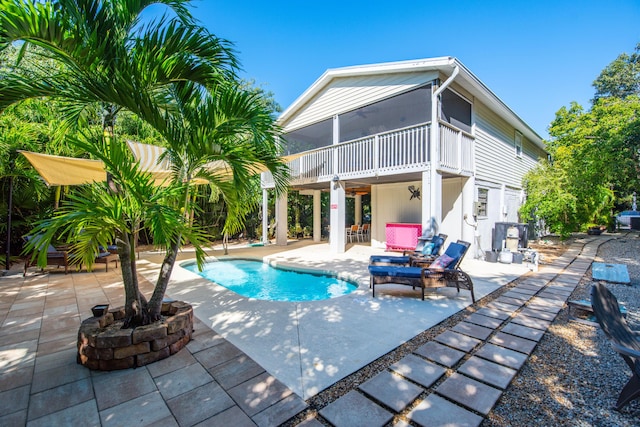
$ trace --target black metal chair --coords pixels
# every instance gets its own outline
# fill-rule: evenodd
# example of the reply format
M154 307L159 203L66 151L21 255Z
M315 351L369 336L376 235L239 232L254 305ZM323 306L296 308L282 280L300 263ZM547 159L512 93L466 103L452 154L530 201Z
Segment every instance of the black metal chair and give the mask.
M597 283L592 287L591 296L592 307L597 320L606 336L608 337L614 350L620 354L631 370L632 376L622 390L616 403L616 410L620 411L626 404L635 399L640 398L640 334L630 329L620 310L618 302L616 298L603 283Z
M422 296L423 301L426 288L450 287L456 287L458 292L462 289L470 290L472 300L475 304L475 296L473 287L473 283L469 275L459 268L460 264L471 243L459 240L450 244L442 257L448 256L451 261L451 263L445 267L436 269L429 266L424 267L410 266L368 265L370 276L370 288L372 288L372 296L375 297L375 289L376 285L392 284L398 284L421 288Z

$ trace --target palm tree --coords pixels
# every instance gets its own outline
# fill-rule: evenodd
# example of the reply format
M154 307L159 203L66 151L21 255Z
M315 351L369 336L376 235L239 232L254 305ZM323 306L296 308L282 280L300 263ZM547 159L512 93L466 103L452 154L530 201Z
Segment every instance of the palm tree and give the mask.
M276 129L267 104L235 83L236 59L229 43L214 36L195 24L187 9L188 0L141 1L60 0L54 1L0 0L0 49L18 41L36 45L64 68L54 74L45 69L25 70L19 63L0 77L0 110L16 102L35 97L54 97L65 103L67 123L83 123L87 110L100 106L107 138L90 137L75 143L105 163L117 191L93 189L98 200L83 193L72 200L73 210L65 209L50 222L41 224L40 230L47 231L41 245L52 239L55 230L61 230L76 241L76 249L89 264L98 245L107 243L107 238L117 238L126 294L127 322L136 325L158 319L163 297L179 247L186 238L196 247L198 259L202 259L201 238L196 229L186 228L181 212L189 212L189 193L195 177L204 178L220 188L231 209L227 229L236 228L243 218L234 204L256 170L264 169L272 171L280 189L285 186L286 168L277 156ZM174 171L171 187L149 193L147 175L129 166L118 140L111 135L116 114L123 109L130 111L155 128L166 140ZM167 249L154 292L148 304L137 289L132 235L143 222L153 229L154 237ZM174 18L165 17L149 23L140 22L140 14L150 3L164 3L176 13ZM214 161L222 161L231 175L205 166ZM101 214L82 206L103 209Z

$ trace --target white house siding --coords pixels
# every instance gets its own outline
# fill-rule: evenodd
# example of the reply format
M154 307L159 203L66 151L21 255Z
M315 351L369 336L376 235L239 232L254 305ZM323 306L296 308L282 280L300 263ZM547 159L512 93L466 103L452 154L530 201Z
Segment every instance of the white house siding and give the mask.
M419 180L414 182L408 182L388 184L371 185L371 205L372 223L371 236L372 246L379 247L384 247L386 239L386 223L422 223L422 217L421 200L415 198L409 201L411 194L407 187L411 185L421 188L423 186ZM428 192L422 191L422 197L428 197Z
M447 243L456 241L462 238L462 230L461 228L463 223L462 200L463 178L449 178L442 181L442 222L438 232L443 233L448 235Z
M385 74L367 76L345 77L336 79L305 105L284 127L285 132L303 127L326 119L336 114L347 112L406 91L431 81L437 77L437 73L427 73Z
M522 185L522 179L526 172L534 167L542 153L541 149L536 149L532 143L523 137L523 153L521 157L517 157L515 153L515 129L500 118L481 103L474 104L476 125L475 137L476 179L505 184L510 187L519 189Z
M476 218L477 227L476 231L476 235L479 236L481 250L492 250L492 240L494 224L497 222L504 222L505 220L501 207L502 189L500 185L494 182L476 181L476 200L477 198L477 189L480 188L488 189L487 212L486 216Z

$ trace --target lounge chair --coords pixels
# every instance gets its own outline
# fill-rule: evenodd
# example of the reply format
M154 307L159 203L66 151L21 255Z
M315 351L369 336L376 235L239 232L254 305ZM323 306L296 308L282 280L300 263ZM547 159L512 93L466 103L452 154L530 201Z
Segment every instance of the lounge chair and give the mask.
M109 262L115 262L115 266L117 269L118 265L119 257L117 253L113 253L109 251L110 252L102 252L96 257L94 262L98 264L98 263L102 263L106 265L106 270L108 273L108 266Z
M620 354L631 370L631 377L621 391L616 404L616 410L620 411L629 402L640 397L640 333L630 329L621 312L617 299L603 283L597 283L592 287L591 298L592 307L597 320L605 334L609 339L614 350Z
M408 266L411 264L412 258L420 256L425 258L428 257L436 258L447 237L445 234L438 234L429 241L419 240L415 250L411 251L404 251L402 256L378 255L374 255L370 257L369 265L383 265ZM426 250L430 253L425 253Z
M59 268L63 266L65 270L65 274L67 274L69 266L73 265L70 254L66 251L56 249L53 245L49 244L47 250L46 266L53 265ZM38 254L37 250L27 256L24 266L23 276L25 276L28 269L37 258ZM40 236L25 236L23 241L28 242L32 240L38 240Z
M471 243L458 240L454 243L450 243L444 254L439 257L428 267L377 265L369 265L370 283L372 290L372 296L375 297L375 285L398 284L412 286L414 290L417 287L422 289L422 300L424 300L425 288L456 287L459 293L461 288L470 291L472 300L475 304L475 298L472 279L459 268L461 262Z

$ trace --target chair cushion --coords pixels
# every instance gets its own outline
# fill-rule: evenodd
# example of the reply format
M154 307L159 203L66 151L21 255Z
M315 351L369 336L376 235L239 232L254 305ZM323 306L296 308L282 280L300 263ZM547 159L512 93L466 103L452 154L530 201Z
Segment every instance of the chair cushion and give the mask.
M444 254L438 257L437 257L429 267L429 269L444 269L452 263L455 259L448 256L448 255Z
M466 253L467 247L461 244L457 243L450 243L445 253L448 256L454 259L452 263L452 269L459 259Z
M427 256L433 254L434 245L433 243L429 243L425 245L422 250L422 254Z
M422 268L418 267L407 267L385 266L369 266L369 271L371 275L376 276L404 277L409 278L413 278L420 279L421 277Z
M370 264L378 263L397 264L409 264L410 260L409 256L395 256L380 255L376 256L370 256Z
M440 249L444 243L444 239L442 237L438 236L434 236L432 240L433 245L432 255L436 255L439 253Z

